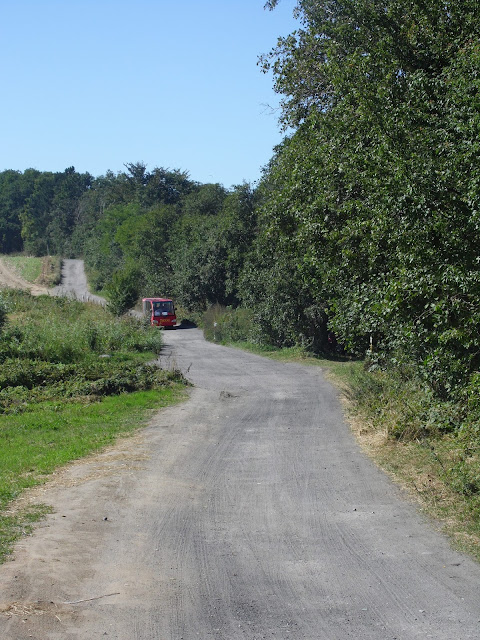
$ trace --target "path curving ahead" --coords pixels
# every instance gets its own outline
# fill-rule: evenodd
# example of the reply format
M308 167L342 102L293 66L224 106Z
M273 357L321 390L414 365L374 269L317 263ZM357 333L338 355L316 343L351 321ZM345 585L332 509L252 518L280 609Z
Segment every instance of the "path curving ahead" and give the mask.
M448 544L359 449L343 419L337 394L318 368L279 362L205 342L199 329L164 332L166 344L160 359L162 364L180 367L195 385L187 402L159 412L145 430L101 455L72 466L35 498L53 505L55 512L37 532L18 547L15 560L0 568L0 637L12 640L74 640L106 637L121 640L261 640L265 639L348 640L477 640L480 636L480 566L450 549Z

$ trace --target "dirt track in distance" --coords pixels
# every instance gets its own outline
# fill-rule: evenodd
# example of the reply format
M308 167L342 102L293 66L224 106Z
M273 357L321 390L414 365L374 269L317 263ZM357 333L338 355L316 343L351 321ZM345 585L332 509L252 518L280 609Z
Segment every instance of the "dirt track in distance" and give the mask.
M103 306L106 302L104 298L90 293L88 287L87 279L85 274L83 260L77 259L64 259L62 262L62 277L61 284L51 289L51 295L71 297L86 302L94 302Z
M45 287L27 282L11 269L0 259L0 287L6 287L16 289L28 290L33 295L48 295L49 290Z
M195 385L187 402L158 412L147 428L100 455L62 470L51 483L31 493L29 500L51 503L55 511L35 533L17 546L14 560L0 567L0 637L10 640L91 640L102 637L124 640L259 640L263 639L348 640L477 640L480 636L480 565L451 550L446 539L433 528L359 449L343 418L337 393L317 368L278 362L206 342L197 328L166 332L161 364L180 367Z

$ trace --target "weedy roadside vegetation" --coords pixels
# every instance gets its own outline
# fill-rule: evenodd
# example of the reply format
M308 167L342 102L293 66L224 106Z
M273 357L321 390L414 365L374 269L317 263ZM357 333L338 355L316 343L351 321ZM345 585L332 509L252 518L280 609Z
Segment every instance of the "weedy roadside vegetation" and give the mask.
M43 516L45 506L11 511L11 505L24 489L41 483L59 466L97 450L114 441L117 436L134 430L147 419L153 409L178 401L187 383L177 370L162 370L148 362L160 352L162 343L161 332L133 318L117 319L97 305L46 296L34 297L22 291L1 290L0 297L0 562L8 554L14 541L28 531L32 521Z
M253 312L248 309L226 307L219 304L213 305L205 312L201 321L205 338L210 341L215 341L220 343L243 342L252 342L253 320Z
M480 430L479 393L474 380L455 401L441 401L408 367L393 369L372 368L368 359L355 369L340 374L348 387L354 429L363 445L381 466L408 489L410 493L432 517L438 520L460 550L467 551L480 561Z
M416 374L414 367L405 366L392 368L380 365L373 354L362 360L349 358L337 353L313 354L303 345L278 348L259 341L253 313L247 310L234 310L216 305L206 312L203 322L204 334L207 339L246 350L282 361L294 361L324 368L329 378L342 390L346 413L361 447L409 493L451 538L455 546L480 560L480 375L474 376L469 384L454 401L441 400Z

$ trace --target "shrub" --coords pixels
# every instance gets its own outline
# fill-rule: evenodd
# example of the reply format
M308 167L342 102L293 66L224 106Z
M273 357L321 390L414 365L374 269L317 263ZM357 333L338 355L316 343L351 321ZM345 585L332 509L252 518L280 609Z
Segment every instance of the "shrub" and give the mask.
M209 308L205 313L203 318L204 334L206 339L212 341L225 342L229 341L234 342L247 341L251 338L252 332L253 314L250 310L243 308L238 308L234 309L217 304Z
M0 295L0 332L1 332L7 320L7 306L3 296Z
M106 308L115 316L121 316L134 306L139 296L139 290L140 274L137 269L132 268L124 271L118 271L113 274L111 282L105 288L109 301Z

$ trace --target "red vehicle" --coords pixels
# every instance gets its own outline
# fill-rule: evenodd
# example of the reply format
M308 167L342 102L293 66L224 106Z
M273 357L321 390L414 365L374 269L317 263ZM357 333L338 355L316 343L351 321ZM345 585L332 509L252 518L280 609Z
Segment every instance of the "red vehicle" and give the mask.
M167 298L144 298L142 300L143 312L145 317L149 318L151 325L172 328L176 328L176 317L174 304L172 300Z

